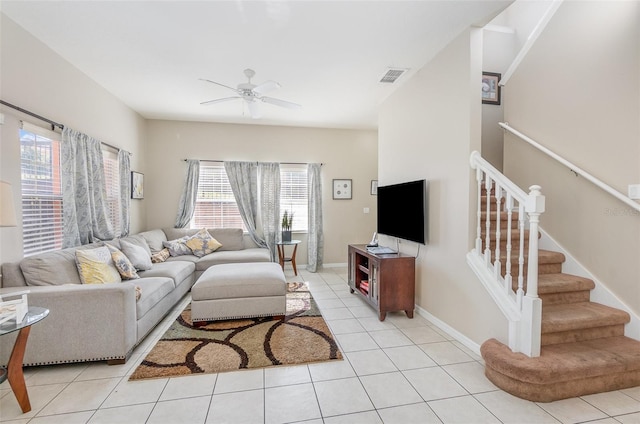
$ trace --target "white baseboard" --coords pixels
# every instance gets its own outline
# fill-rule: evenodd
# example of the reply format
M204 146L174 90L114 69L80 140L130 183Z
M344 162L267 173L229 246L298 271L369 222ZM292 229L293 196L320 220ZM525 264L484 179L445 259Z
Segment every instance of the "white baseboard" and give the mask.
M598 303L623 310L630 314L631 320L625 327L625 335L636 340L640 340L640 317L619 298L613 293L609 289L606 285L591 274L586 267L576 259L563 247L555 240L547 234L544 230L540 229L541 237L539 241L539 246L541 249L558 251L565 255L566 260L563 264L562 270L565 273L579 276L593 280L595 284L595 288L591 293L591 300Z
M325 268L335 268L348 267L348 264L346 263L331 263L327 264L323 264L322 266Z
M415 308L419 315L420 315L454 338L454 339L462 344L469 349L474 353L479 356L481 356L480 349L480 345L476 343L444 322L434 316L421 307L415 304Z

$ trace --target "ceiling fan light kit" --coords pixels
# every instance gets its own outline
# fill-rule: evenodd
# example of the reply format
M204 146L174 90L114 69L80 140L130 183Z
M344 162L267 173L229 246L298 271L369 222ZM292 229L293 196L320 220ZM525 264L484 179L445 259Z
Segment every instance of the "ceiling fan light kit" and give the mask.
M245 69L244 73L249 82L238 84L237 88L233 88L229 86L207 79L200 79L202 80L226 88L235 92L236 96L220 98L202 102L201 105L209 105L237 99L244 99L247 105L252 118L257 119L261 118L260 108L257 101L291 109L301 109L301 105L291 102L275 98L264 96L264 94L282 87L279 83L270 80L258 85L252 84L251 80L255 75L255 71L251 69Z

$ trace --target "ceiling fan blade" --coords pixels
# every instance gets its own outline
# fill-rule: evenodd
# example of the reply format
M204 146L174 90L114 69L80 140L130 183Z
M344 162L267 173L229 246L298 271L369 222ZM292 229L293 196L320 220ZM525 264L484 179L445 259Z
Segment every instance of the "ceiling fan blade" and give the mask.
M200 80L224 87L231 90L235 92L237 92L237 89L220 83L208 79L204 79L200 78Z
M247 100L247 102L248 108L252 118L255 119L259 119L261 116L259 104L255 101Z
M269 80L261 84L260 84L253 88L253 92L260 94L264 94L270 91L280 88L281 86L280 84L274 81Z
M292 109L301 109L302 107L301 105L291 102L269 97L262 97L260 98L263 102L267 103L287 108Z
M236 96L232 96L234 97L229 97L216 99L199 103L202 105L209 105L222 102L228 101L236 99L240 99L242 97Z

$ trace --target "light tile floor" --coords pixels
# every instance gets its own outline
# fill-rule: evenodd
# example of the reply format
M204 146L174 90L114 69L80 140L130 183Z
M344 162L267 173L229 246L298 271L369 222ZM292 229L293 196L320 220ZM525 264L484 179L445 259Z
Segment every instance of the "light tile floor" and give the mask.
M128 363L118 366L108 366L103 363L79 364L27 368L25 374L33 410L23 415L7 383L0 384L0 422L41 424L50 423L267 423L348 424L367 423L403 424L418 423L640 423L640 387L548 403L534 403L514 397L498 389L484 377L482 359L418 314L411 321L401 312L389 314L384 322L380 322L371 308L357 296L349 293L345 268L331 268L313 275L302 270L297 278L287 271L289 281L308 281L314 297L341 347L345 360L305 365L130 382L128 377L188 302L186 297L159 326L136 349Z

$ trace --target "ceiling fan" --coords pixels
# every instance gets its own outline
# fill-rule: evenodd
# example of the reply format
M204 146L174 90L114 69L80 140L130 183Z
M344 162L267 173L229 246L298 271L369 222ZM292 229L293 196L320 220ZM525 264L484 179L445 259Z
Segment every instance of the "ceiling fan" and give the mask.
M278 83L270 80L258 85L252 84L251 79L255 76L255 71L251 69L245 69L244 74L248 79L248 83L241 83L235 88L213 81L206 79L200 79L229 89L237 94L234 96L210 100L201 103L201 105L208 105L238 99L244 99L247 105L252 118L257 120L261 116L258 102L262 102L291 109L300 109L301 105L287 101L271 97L264 96L264 94L282 86Z

